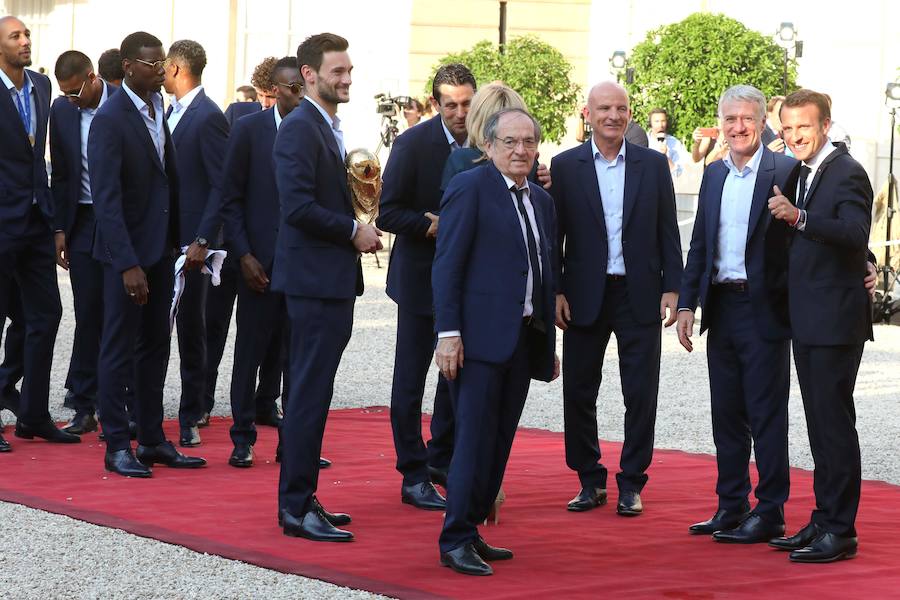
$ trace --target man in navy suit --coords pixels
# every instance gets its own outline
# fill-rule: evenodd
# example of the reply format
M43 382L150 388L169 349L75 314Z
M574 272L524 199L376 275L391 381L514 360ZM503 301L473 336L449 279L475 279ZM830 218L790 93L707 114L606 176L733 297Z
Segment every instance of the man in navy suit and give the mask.
M160 88L164 80L166 59L160 40L145 32L135 32L124 39L120 49L126 74L121 90L107 100L94 117L88 137L88 158L91 192L97 225L93 249L94 258L103 263L103 320L98 368L98 392L101 424L106 438L105 469L124 476L149 477L156 462L174 468L194 468L206 465L203 459L183 456L163 433L163 391L170 346L169 315L174 285L174 257L178 249L179 202L175 152L164 116ZM137 460L132 452L124 396L132 381L137 415Z
M179 185L180 225L179 246L187 246L185 266L185 286L177 314L178 341L182 384L179 418L181 431L179 445L191 447L201 444L197 424L204 417L207 374L206 304L209 278L200 272L209 245L220 246L221 169L228 138L228 125L222 112L214 102L208 98L201 83L202 73L206 65L206 55L202 46L193 40L181 40L173 43L169 50L165 86L173 99L166 119L176 150Z
M263 109L260 103L256 101L251 102L232 102L225 110L224 114L229 125L229 127L233 127L237 120L244 116L258 112L259 112Z
M92 61L84 54L75 49L61 53L53 70L63 96L53 102L50 115L50 147L52 164L51 189L55 206L55 233L57 264L70 272L70 281L73 293L76 327L66 386L71 392L76 413L64 430L79 435L96 430L97 364L103 315L103 266L92 257L95 221L88 169L87 149L90 126L97 111L117 89L94 74Z
M873 339L871 299L859 279L866 275L873 192L865 169L848 154L845 144L832 145L827 135L830 127L830 104L824 94L801 89L785 98L780 113L785 143L801 163L796 195L783 196L778 189L768 203L773 216L794 229L789 252L788 289L794 358L803 401L811 450L815 465L813 486L817 502L809 523L794 536L774 539L769 544L791 552L790 560L797 562L827 562L856 556L858 546L855 522L860 497L861 467L853 394L865 341Z
M439 68L433 81L433 98L438 114L430 120L410 129L396 140L385 169L377 226L396 235L387 277L387 293L397 304L397 336L391 400L391 422L397 458L397 468L403 476L401 501L426 510L445 510L445 501L431 481L447 486L446 476L453 448L453 417L447 382L440 375L435 393L430 442L426 448L421 431L421 413L425 382L435 343L431 285L431 271L437 234L442 172L451 150L467 145L466 117L476 88L476 81L469 69L460 64L448 64Z
M759 543L784 534L783 506L789 495L788 402L790 385L789 324L787 297L787 244L790 231L784 222L773 218L766 207L774 188L788 190L796 184L798 162L768 149L760 142L765 125L766 98L757 88L741 84L726 90L719 99L719 116L730 151L722 160L711 163L704 173L692 238L679 296L678 337L685 350L692 351L693 316L699 301L703 309L702 333L708 329L707 356L710 382L713 437L716 447L718 509L711 519L690 526L691 534L711 534L718 542ZM748 498L751 488L749 462L752 446L760 479L756 488L757 505L751 513Z
M441 233L438 238L432 274L436 329L439 335L434 360L444 377L450 382L456 420L454 449L449 472L446 516L439 541L442 564L467 575L490 575L493 571L486 561L512 559L512 551L488 545L477 532L477 524L486 518L499 491L516 430L532 378L548 382L558 375L558 363L555 359L554 292L556 288L552 263L556 224L553 201L543 189L527 181L541 136L540 125L523 109L504 109L489 117L483 133L490 162L455 176L441 202Z
M285 534L320 541L351 541L354 534L335 527L322 512L316 496L322 438L333 391L335 374L352 331L355 297L364 291L359 253L381 249L379 229L355 220L344 161L346 153L340 122L336 115L338 104L348 102L352 67L345 38L329 33L310 36L298 48L297 55L306 95L301 104L284 119L277 134L274 149L275 171L281 209L281 222L277 238L271 287L285 295L290 324L288 405L282 426L284 448L279 485L279 517ZM341 514L343 523L350 519Z
M669 311L667 326L676 321L677 292L683 268L672 181L666 157L655 151L631 144L623 136L632 115L626 91L615 83L596 84L588 96L588 116L593 129L592 139L555 157L551 166L554 196L559 222L557 267L561 269L556 307L556 325L564 330L563 383L566 462L578 474L582 490L568 505L570 511L585 511L606 503L607 469L601 464L597 430L596 405L605 351L611 334L616 336L625 409L624 442L617 481L619 491L617 514L633 517L642 513L640 493L648 478L645 472L652 460L661 350L661 322Z
M61 305L56 278L52 228L53 210L44 158L49 110L50 82L46 76L27 69L31 64L31 32L16 16L0 17L0 80L4 84L0 96L0 180L0 324L5 322L13 281L19 288L25 324L24 376L15 435L27 439L38 437L54 442L79 442L80 437L57 430L50 416L48 406L50 375L54 342L61 315ZM0 439L0 447L8 450L8 444Z

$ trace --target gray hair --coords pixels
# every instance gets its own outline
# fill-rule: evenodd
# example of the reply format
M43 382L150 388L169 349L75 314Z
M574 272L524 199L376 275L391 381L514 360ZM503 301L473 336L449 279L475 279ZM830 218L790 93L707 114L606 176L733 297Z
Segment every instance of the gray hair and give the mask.
M491 115L487 120L484 126L483 133L483 139L485 143L490 142L496 138L496 132L500 119L503 115L517 113L527 116L532 122L534 129L534 135L536 142L540 143L541 139L541 126L533 116L526 110L519 108L505 108Z
M719 99L717 112L719 117L723 119L723 105L728 102L732 102L739 101L753 103L757 105L756 116L760 121L765 117L767 108L767 101L765 96L760 90L753 86L741 84L733 86L725 90Z

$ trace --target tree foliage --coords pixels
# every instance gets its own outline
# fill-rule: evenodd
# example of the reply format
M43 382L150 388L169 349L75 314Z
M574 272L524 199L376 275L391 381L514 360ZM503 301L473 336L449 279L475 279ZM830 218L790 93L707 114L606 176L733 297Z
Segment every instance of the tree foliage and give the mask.
M747 28L740 22L723 15L696 13L679 22L661 27L648 33L646 39L635 47L629 58L629 66L634 68L634 82L627 85L635 119L646 127L649 111L657 107L665 108L669 114L669 133L686 142L690 141L694 128L711 126L716 123L718 98L725 89L735 84L750 84L760 89L767 96L783 94L784 50L771 38ZM788 92L796 90L796 60L790 59L788 65Z
M533 36L514 37L507 43L505 53L501 54L494 44L486 40L463 52L448 54L432 69L432 76L426 81L426 93L430 94L432 77L440 65L455 62L464 64L472 71L478 83L483 84L496 80L501 80L519 93L525 101L530 111L542 126L544 141L560 142L566 133L565 120L576 110L581 88L570 80L572 66L557 49Z

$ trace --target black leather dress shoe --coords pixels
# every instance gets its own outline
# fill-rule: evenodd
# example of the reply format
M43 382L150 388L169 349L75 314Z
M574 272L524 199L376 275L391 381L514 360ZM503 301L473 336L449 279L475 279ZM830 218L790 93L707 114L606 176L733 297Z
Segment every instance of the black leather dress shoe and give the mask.
M403 485L401 489L401 499L402 503L411 505L419 509L437 511L446 509L446 499L441 495L430 481L423 482L410 485Z
M98 430L98 423L94 415L91 413L77 414L62 428L63 431L76 435L82 435L91 432Z
M513 552L508 549L498 547L494 547L490 545L479 535L472 545L477 554L485 561L490 562L490 561L509 560L513 558Z
M567 510L575 512L582 512L590 510L596 507L605 505L607 502L607 490L604 488L582 488L578 495L570 501L567 506Z
M788 537L779 537L769 540L768 545L779 550L791 551L800 549L810 545L820 534L817 524L809 523L795 535Z
M228 463L232 466L242 468L252 467L253 463L253 446L249 444L236 444L230 456Z
M466 575L485 576L493 574L493 570L478 554L471 543L469 543L444 553L441 553L440 558L441 565L449 567L455 571Z
M265 411L256 413L255 423L260 426L279 427L282 421L282 415L277 405L273 405L270 409Z
M107 451L105 454L104 462L106 470L127 477L148 478L152 476L152 470L137 460L129 446L129 448L111 452Z
M826 563L856 557L859 540L855 537L842 537L832 533L821 533L818 537L806 547L792 551L789 557L792 562L811 563Z
M196 427L201 428L208 427L210 423L210 415L208 412L204 412L201 416L196 423Z
M139 445L136 452L137 460L151 468L155 464L161 464L173 468L198 468L203 467L207 464L205 459L198 457L192 457L186 456L177 451L171 442L166 441L154 446L147 446Z
M332 525L317 509L313 508L300 517L295 516L286 511L282 511L282 526L284 535L309 539L315 541L348 542L353 540L354 536L351 532L339 529Z
M198 428L196 425L191 427L181 427L180 432L179 445L182 447L195 447L200 445L201 441Z
M1 432L0 435L0 453L6 452L10 452L11 451L11 447L9 443L5 440Z
M618 499L616 511L618 515L631 517L641 515L643 510L640 494L635 491L621 491Z
M349 514L341 513L331 513L325 509L323 505L318 500L316 496L313 496L312 501L314 506L331 525L338 527L350 524L352 520Z
M784 524L771 522L754 513L753 512L735 528L713 532L712 536L715 541L726 543L750 544L767 542L772 539L783 535L785 529Z
M332 465L332 461L326 458L320 457L319 460L319 467L320 469L324 469L328 468Z
M429 465L427 468L431 481L435 484L447 488L448 472L448 468L434 467Z
M24 439L32 439L37 437L53 443L80 443L81 439L79 436L68 433L57 428L50 420L38 425L27 425L18 420L15 429L15 436Z
M693 524L689 528L689 533L696 535L702 534L709 535L717 531L732 529L736 527L748 516L749 510L749 505L743 509L738 511L733 511L725 509L720 509L714 514L712 518L706 521Z

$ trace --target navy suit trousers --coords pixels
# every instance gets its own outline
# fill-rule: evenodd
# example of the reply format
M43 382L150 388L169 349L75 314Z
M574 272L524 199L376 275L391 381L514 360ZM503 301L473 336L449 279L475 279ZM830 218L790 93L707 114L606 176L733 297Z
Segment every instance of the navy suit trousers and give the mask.
M606 488L607 470L599 461L601 457L597 427L597 399L601 382L604 357L611 334L616 334L621 382L625 408L624 440L619 472L616 477L619 490L640 492L647 481L646 471L652 460L658 391L661 348L661 326L658 322L647 325L634 321L626 281L607 279L601 312L596 322L587 327L569 326L563 337L563 362L564 437L567 465L578 473L582 487Z
M431 425L431 438L426 449L421 430L422 403L427 373L432 361L435 339L433 318L429 315L425 316L414 314L398 307L397 333L390 412L394 443L397 454L397 469L403 476L404 486L430 480L427 469L428 465L443 469L449 466L453 448L453 416L447 381L438 374Z
M185 271L185 285L176 317L181 379L181 393L179 413L179 422L182 427L193 426L204 413L207 367L206 308L209 277L198 270Z
M25 327L20 294L18 286L14 280L9 283L7 313L10 323L6 329L4 347L4 357L0 369L0 406L15 412L19 409L20 395L16 386L23 376L24 372L24 361ZM0 323L0 331L5 323Z
M720 509L739 511L747 506L751 486L749 463L752 442L759 478L755 494L759 502L753 511L773 523L784 523L783 506L789 496L788 405L790 382L790 359L789 340L769 341L761 338L755 321L749 293L725 290L714 285L703 314L709 325L707 351L711 397L712 423L718 470L717 491Z
M174 284L174 260L167 256L151 267L144 269L149 288L148 303L140 307L126 294L121 273L108 264L104 264L104 315L98 371L98 394L101 422L106 439L108 453L130 447L126 400L129 387L134 384L134 414L138 429L138 443L144 445L156 445L166 440L162 429L163 413L163 392L170 347L169 315Z
M286 305L291 324L290 331L289 363L290 367L288 400L281 429L283 448L279 486L279 508L299 517L312 508L311 499L317 488L319 469L319 460L326 421L333 394L334 380L344 350L351 337L355 299L323 299L286 295Z

